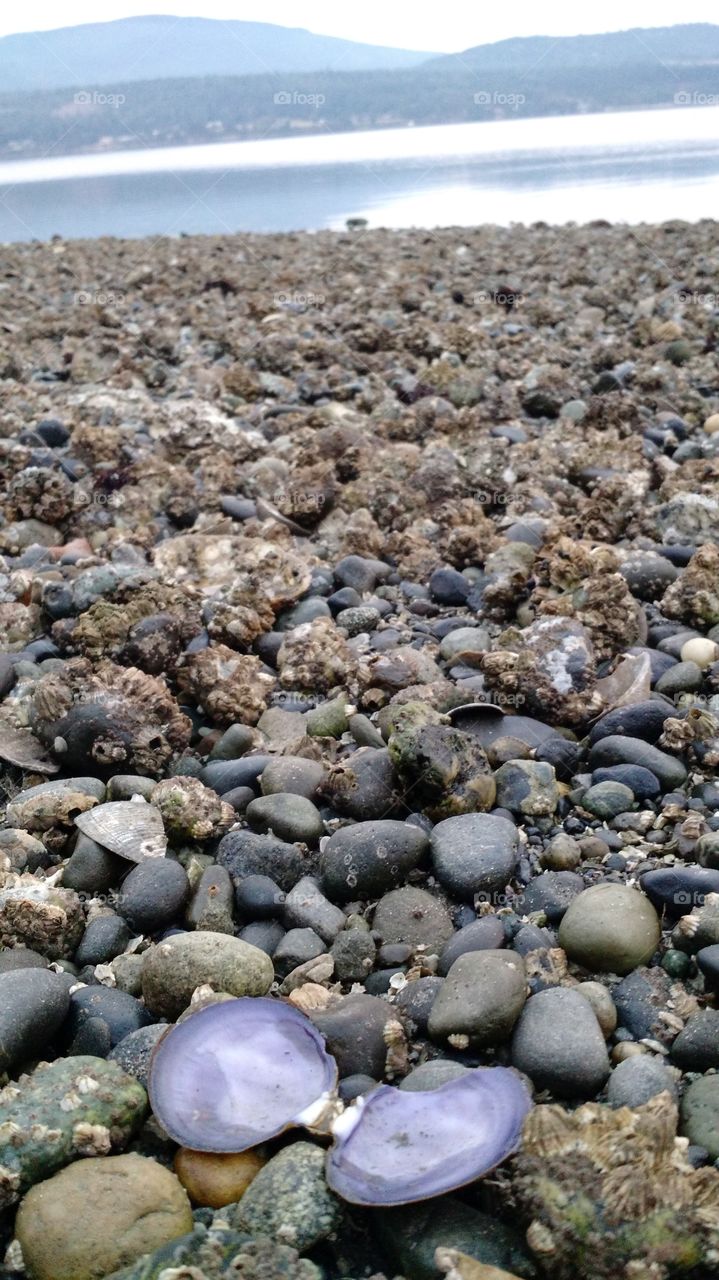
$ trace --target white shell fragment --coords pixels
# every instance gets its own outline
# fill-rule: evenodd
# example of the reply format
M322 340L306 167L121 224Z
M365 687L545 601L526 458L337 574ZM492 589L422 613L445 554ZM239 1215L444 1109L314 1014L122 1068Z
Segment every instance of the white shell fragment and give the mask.
M127 801L117 801L101 804L77 816L74 822L81 832L105 848L134 863L140 863L147 859L165 856L167 849L167 839L161 814L158 808L143 801L133 800Z

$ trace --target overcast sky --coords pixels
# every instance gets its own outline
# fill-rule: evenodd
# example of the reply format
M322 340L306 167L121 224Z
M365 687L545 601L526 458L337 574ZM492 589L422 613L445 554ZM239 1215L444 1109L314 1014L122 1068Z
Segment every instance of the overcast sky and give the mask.
M511 4L474 3L469 0L442 0L439 4L412 0L295 0L193 0L103 0L101 7L96 0L65 0L61 7L47 0L27 0L21 5L4 4L0 12L0 35L18 31L32 31L149 13L253 20L307 28L315 32L366 42L433 51L453 51L513 36L611 31L633 27L668 26L680 22L717 22L717 0L684 0L678 7L675 0L604 0L590 9L574 0L512 0Z

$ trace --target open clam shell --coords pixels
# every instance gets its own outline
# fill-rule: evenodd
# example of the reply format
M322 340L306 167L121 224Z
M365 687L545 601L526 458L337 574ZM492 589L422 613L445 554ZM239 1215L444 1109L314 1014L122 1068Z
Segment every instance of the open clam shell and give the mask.
M61 767L48 757L41 744L31 731L25 728L2 724L0 728L0 759L17 767L48 775L58 773Z
M324 1039L309 1020L287 1003L261 997L245 997L209 1006L174 1026L159 1042L153 1054L149 1083L150 1100L155 1115L168 1134L184 1147L217 1153L240 1152L264 1142L295 1125L311 1126L336 1088L337 1065L324 1048Z
M101 804L77 816L75 822L80 831L107 849L132 862L139 863L149 858L166 856L167 840L161 813L158 808L140 799L126 801L113 801Z
M359 1100L333 1123L335 1143L327 1158L326 1173L328 1185L344 1199L362 1206L395 1206L438 1196L483 1176L518 1148L524 1119L532 1105L530 1094L519 1076L505 1067L477 1068L429 1092L404 1092L383 1084Z
M237 1153L263 1143L290 1127L300 1126L331 1134L335 1142L326 1159L327 1184L345 1200L364 1206L392 1206L435 1197L486 1174L518 1147L524 1118L533 1104L522 1078L506 1067L477 1068L433 1091L405 1092L382 1084L338 1115L336 1062L326 1051L321 1034L303 1014L280 999L247 997L211 1005L174 1026L161 1038L152 1056L148 1090L155 1117L170 1136L183 1147L214 1153Z

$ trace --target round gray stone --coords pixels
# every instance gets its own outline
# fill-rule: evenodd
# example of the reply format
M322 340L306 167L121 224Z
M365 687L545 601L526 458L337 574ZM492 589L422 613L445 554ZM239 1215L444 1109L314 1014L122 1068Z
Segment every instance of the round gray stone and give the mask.
M501 950L485 950L461 955L452 966L431 1010L428 1026L430 1035L435 1040L444 1041L451 1035L466 1035L473 1046L490 1047L503 1042L510 1034L524 1006L527 996L527 983L524 962L515 952Z
M431 834L431 848L434 871L441 884L459 899L471 900L477 895L491 895L503 889L513 874L518 861L518 832L512 822L505 818L489 814L467 814L446 819L436 825Z
M333 901L344 902L357 898L378 897L405 879L408 873L418 866L428 851L429 843L427 835L417 826L394 820L377 820L358 823L336 831L323 849L320 860L320 870L323 889Z
M531 1078L537 1089L548 1089L558 1097L585 1098L594 1097L608 1079L610 1064L603 1035L595 1014L587 1000L573 989L556 987L547 989L532 996L526 1004L515 1029L511 1046L511 1064Z
M639 1054L623 1060L613 1070L607 1086L607 1101L614 1108L625 1106L634 1108L642 1105L661 1092L667 1091L676 1098L676 1085L670 1072L659 1059L643 1054Z

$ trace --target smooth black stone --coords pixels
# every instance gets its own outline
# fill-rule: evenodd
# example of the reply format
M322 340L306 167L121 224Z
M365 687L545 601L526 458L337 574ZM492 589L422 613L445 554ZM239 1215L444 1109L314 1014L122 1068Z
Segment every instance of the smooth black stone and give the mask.
M88 923L80 943L75 953L74 961L80 967L107 963L125 950L132 936L125 921L117 914L98 915Z
M407 984L398 993L395 1000L395 1004L402 1012L405 1018L414 1023L417 1033L421 1036L426 1036L428 1031L428 1021L432 1006L443 984L443 978L434 976L425 976Z
M61 656L60 651L56 645L47 637L42 637L29 643L23 651L20 657L25 658L29 655L37 664L49 658L56 658Z
M694 865L687 865L671 868L662 868L650 871L640 877L641 886L646 894L658 909L665 909L669 915L676 917L690 913L694 907L701 906L707 894L719 892L719 871Z
M287 931L279 942L272 956L273 963L277 977L282 980L297 967L325 953L326 949L323 940L310 928L292 928Z
M35 433L41 438L44 443L52 448L61 447L65 445L70 438L70 433L61 421L57 419L44 419L37 423L34 429Z
M496 915L487 915L479 918L456 932L442 950L437 968L437 972L440 977L445 977L458 957L470 952L499 949L505 946L505 932L501 921Z
M391 820L359 822L349 827L341 828L332 835L321 854L320 865L322 888L332 901L345 902L355 896L362 898L377 897L403 881L408 873L416 868L428 853L429 843L426 833L415 825Z
M400 966L395 967L379 969L367 975L363 985L368 995L378 996L382 996L391 990L391 981L393 977L404 974L404 969Z
M433 600L440 605L454 606L464 604L471 591L471 583L457 570L450 567L440 567L433 572L430 578L429 587Z
M671 1060L684 1071L702 1072L719 1067L719 1011L712 1008L705 1008L690 1016L683 1029L673 1042L671 1049Z
M560 735L547 737L537 748L533 757L538 761L548 763L554 767L557 778L562 781L569 782L578 769L582 753L582 749L579 743L566 739Z
M275 918L282 914L285 900L285 895L274 880L267 876L254 874L240 880L235 888L235 900L240 917L248 922Z
M77 838L74 850L63 870L62 885L77 892L92 895L106 893L117 885L129 867L127 861L105 849L94 841L80 833Z
M353 1101L364 1094L377 1087L378 1081L366 1075L359 1074L347 1077L339 1083L338 1090L339 1096L344 1103L349 1103Z
M351 587L360 594L374 590L378 582L386 580L391 571L391 567L384 562L355 555L349 555L340 560L335 568L335 577L341 586Z
M652 744L656 743L662 732L665 720L674 713L674 708L665 703L654 701L646 701L629 706L617 708L605 714L593 725L589 737L592 747L602 739L619 735L641 740Z
M375 996L359 994L346 996L326 1009L311 1014L311 1020L326 1039L328 1052L336 1059L340 1078L357 1074L364 1074L377 1078L383 1078L387 1049L384 1036L385 1024L391 1020L393 1011L386 1001Z
M305 872L305 863L302 855L296 845L283 842L270 835L262 835L244 830L230 831L221 841L217 853L217 862L228 870L236 890L244 878L251 875L266 875L273 879L285 893L289 892Z
M526 956L532 951L549 949L556 946L556 937L551 931L532 924L522 925L515 935L512 941L512 949L522 956Z
M264 951L268 956L272 957L285 933L284 927L278 922L273 920L253 922L241 929L238 935L240 939Z
M637 765L626 764L604 767L595 770L592 775L593 784L603 781L612 781L621 783L629 787L637 800L641 801L655 798L661 794L661 788L658 780L654 774L649 770Z
M70 1004L68 985L60 976L49 970L35 967L26 967L3 973L0 977L0 1073L8 1072L17 1065L36 1055L44 1056L47 1052L49 1044L65 1020Z
M589 755L589 766L592 771L598 768L621 764L633 764L640 765L656 775L663 791L669 791L682 786L686 780L687 772L686 767L681 760L664 752L641 738L621 735L612 735L603 737L592 746Z
M239 813L244 813L249 803L256 798L256 792L250 787L240 786L223 793L222 797L223 801L229 804Z
M619 1024L636 1040L647 1038L664 1040L668 1034L661 1016L669 1004L672 979L659 967L649 968L643 967L629 973L612 991L612 998L616 1007Z
M266 766L273 757L266 754L254 754L240 757L235 759L210 761L200 772L200 781L221 795L240 786L254 786Z
M88 986L74 992L70 999L70 1009L63 1028L63 1036L70 1054L87 1052L87 1048L80 1048L80 1038L84 1025L91 1020L106 1026L111 1048L131 1032L154 1021L141 1003L129 994L118 989L101 986Z
M544 871L533 879L523 892L521 902L521 914L526 915L543 911L550 925L559 923L573 900L586 887L582 877L573 871Z
M123 883L116 909L135 933L154 933L169 926L179 918L190 895L190 886L187 874L180 863L170 858L151 858L137 865Z
M15 682L16 678L14 656L6 653L0 653L0 698L4 697L12 688Z
M353 587L343 587L327 597L327 603L333 615L335 616L344 609L357 607L363 604L362 596Z
M255 502L251 499L226 495L221 498L220 506L223 513L236 521L242 522L247 520L256 518L257 514L257 508Z

